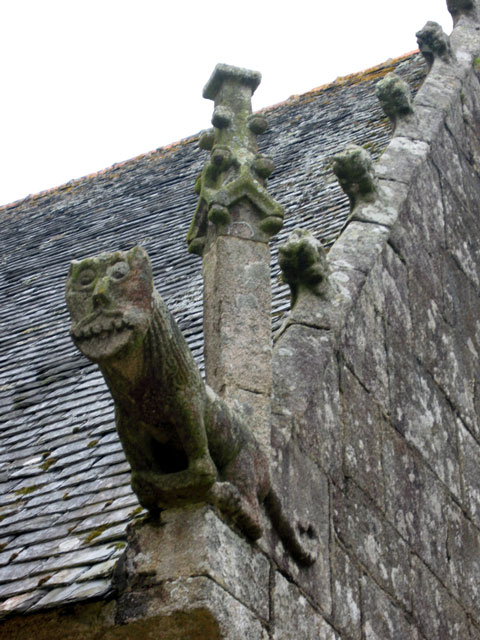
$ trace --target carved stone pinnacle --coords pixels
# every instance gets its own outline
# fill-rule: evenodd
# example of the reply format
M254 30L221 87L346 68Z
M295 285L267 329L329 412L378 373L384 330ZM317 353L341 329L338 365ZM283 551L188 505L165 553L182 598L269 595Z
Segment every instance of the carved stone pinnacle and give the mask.
M394 127L399 119L413 112L411 91L407 83L394 73L389 73L381 80L376 84L376 94L386 115L388 116Z
M343 152L334 156L333 170L342 188L349 198L352 210L359 201L372 202L376 196L377 188L373 163L372 159L368 151L357 145L349 144Z
M202 255L207 239L219 234L224 235L246 234L251 239L265 242L280 229L283 223L283 208L272 199L265 188L265 182L273 170L273 160L258 153L257 136L267 129L266 117L252 113L251 98L261 79L260 73L219 63L204 88L203 96L214 101L215 105L212 119L213 129L202 134L199 141L200 148L210 151L210 157L197 181L195 189L199 196L198 204L187 238L190 252ZM245 199L252 205L241 211L234 205Z
M441 59L445 64L453 60L453 54L450 43L449 38L438 23L429 21L422 29L416 33L417 40L419 48L428 66L428 72L432 67L435 59Z

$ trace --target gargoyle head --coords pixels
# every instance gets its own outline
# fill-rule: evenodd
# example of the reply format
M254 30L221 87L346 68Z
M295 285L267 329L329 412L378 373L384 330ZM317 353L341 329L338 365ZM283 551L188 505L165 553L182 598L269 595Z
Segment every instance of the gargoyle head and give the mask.
M72 261L66 286L66 299L72 322L70 333L75 345L86 357L95 362L100 362L131 354L141 345L151 321L153 283L150 261L145 251L141 247L137 246L127 252L103 253L97 256L78 261Z

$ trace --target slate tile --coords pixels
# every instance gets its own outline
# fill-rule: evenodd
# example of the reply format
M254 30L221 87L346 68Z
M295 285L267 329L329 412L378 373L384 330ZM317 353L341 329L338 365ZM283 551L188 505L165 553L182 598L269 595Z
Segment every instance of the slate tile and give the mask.
M19 553L16 559L17 562L31 561L37 559L47 559L54 555L71 552L78 549L82 545L82 540L78 537L69 537L65 538L59 538L38 544L30 546Z
M20 613L28 609L33 604L37 602L46 592L42 590L36 590L31 592L21 594L8 599L0 605L0 616L5 615L13 611Z
M53 586L57 586L61 585L63 586L71 584L79 579L87 573L91 572L91 568L87 566L76 567L72 569L65 569L58 571L54 572L43 584L49 588Z
M49 592L28 609L31 611L53 607L60 603L66 604L81 600L85 600L96 597L105 596L111 589L111 581L106 579L79 584L75 584L64 587L60 587Z
M46 561L40 564L43 571L51 571L57 569L62 569L102 562L113 556L116 550L114 546L104 544L87 548L85 549L62 554L56 557L53 557Z

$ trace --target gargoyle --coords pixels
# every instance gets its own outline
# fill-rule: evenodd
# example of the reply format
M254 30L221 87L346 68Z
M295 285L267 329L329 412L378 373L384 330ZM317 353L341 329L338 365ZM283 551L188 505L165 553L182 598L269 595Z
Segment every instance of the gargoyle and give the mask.
M72 262L66 287L66 298L72 321L71 334L74 343L85 356L99 365L114 400L117 430L132 472L131 482L141 504L153 515L162 509L202 501L212 502L252 540L262 536L260 504L264 503L273 524L287 548L299 563L310 564L315 561L316 533L312 526L299 523L292 524L283 512L280 500L271 483L268 461L240 416L231 410L204 382L187 344L175 321L153 285L150 261L142 248L136 247L127 252L104 253L96 257Z

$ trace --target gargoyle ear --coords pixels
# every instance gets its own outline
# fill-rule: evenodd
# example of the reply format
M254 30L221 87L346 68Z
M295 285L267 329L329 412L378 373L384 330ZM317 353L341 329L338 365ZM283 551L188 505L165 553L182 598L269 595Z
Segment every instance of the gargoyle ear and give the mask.
M139 245L137 245L128 251L128 257L130 264L138 267L147 269L151 274L151 265L149 257L146 251Z
M71 278L75 269L80 263L80 262L76 260L72 260L69 265L68 278Z

